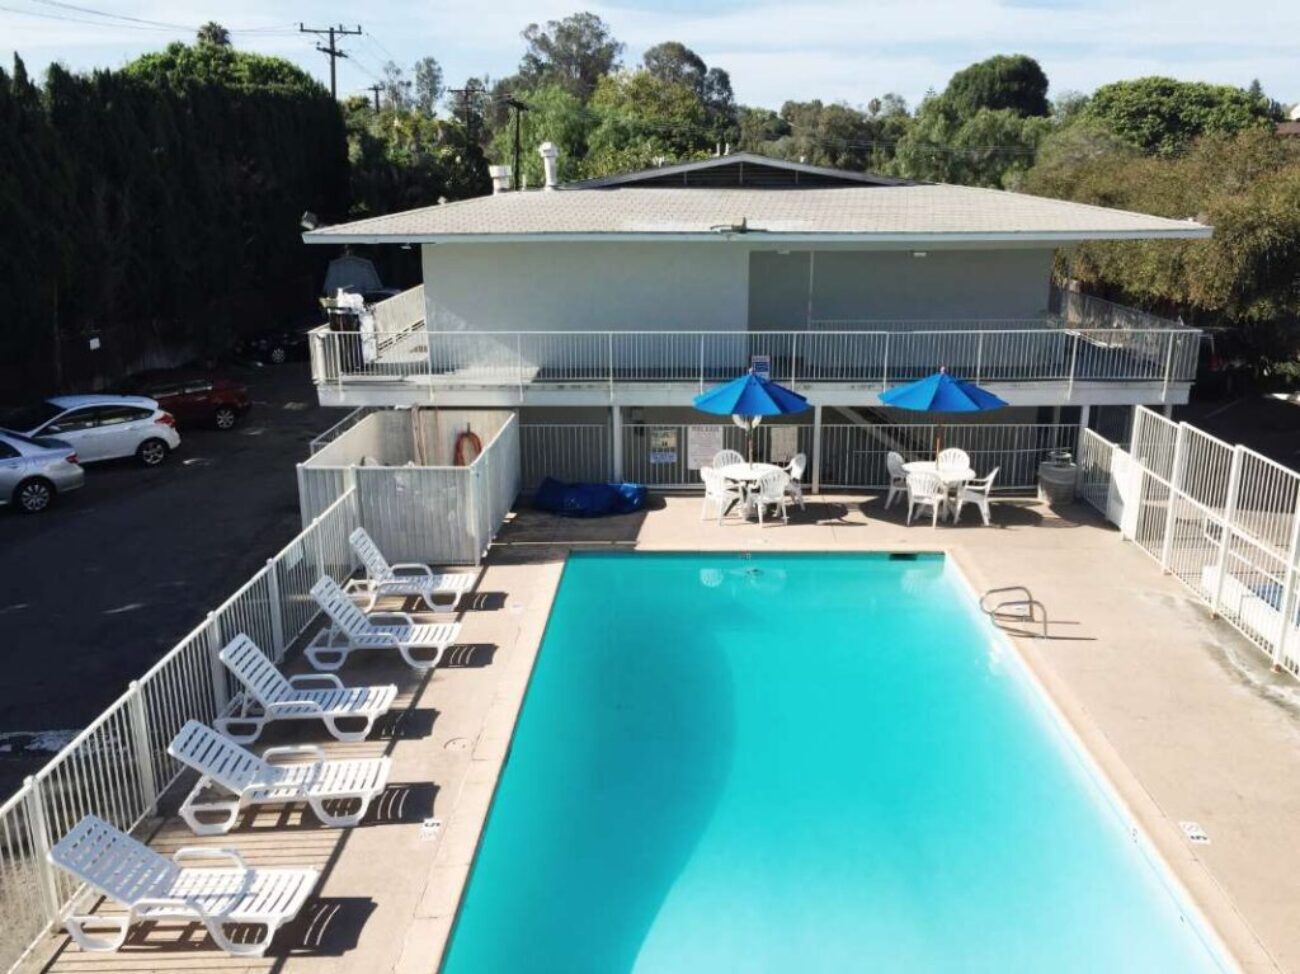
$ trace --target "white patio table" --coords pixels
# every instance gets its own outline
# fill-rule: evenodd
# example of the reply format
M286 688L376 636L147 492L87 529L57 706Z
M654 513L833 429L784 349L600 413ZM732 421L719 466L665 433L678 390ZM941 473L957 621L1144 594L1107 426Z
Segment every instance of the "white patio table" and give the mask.
M968 482L976 478L976 472L970 467L960 469L948 468L940 472L935 461L913 461L904 463L903 468L907 473L932 473L938 475L949 492L957 491ZM956 507L950 505L950 516L955 519L956 513Z
M768 463L733 463L717 469L726 480L741 484L747 495L749 491L760 478L766 474L783 469L776 465ZM746 495L746 517L750 516L754 507Z

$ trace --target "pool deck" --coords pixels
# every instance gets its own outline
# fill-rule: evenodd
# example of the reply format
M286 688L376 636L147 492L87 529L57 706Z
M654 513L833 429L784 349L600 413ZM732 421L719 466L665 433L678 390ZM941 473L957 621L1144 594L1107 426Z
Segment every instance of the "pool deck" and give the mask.
M167 852L184 845L234 846L254 865L316 865L326 872L316 897L262 959L229 959L192 927L139 928L118 954L86 954L56 935L26 969L51 971L430 972L437 970L537 652L566 554L576 548L659 550L936 550L948 552L977 591L1024 584L1047 609L1050 639L1012 637L1025 660L1246 972L1300 971L1300 688L1291 678L1270 675L1259 654L1227 625L1211 619L1181 585L1086 507L1056 512L1026 501L995 504L995 527L985 530L976 519L957 527L904 526L898 508L885 512L876 496L810 496L806 512L793 511L790 525L701 522L698 497L668 496L639 514L585 523L521 510L501 532L469 608L461 614L463 642L429 680L373 652L342 671L345 682L399 682L399 712L364 744L326 743L314 726L258 743L322 742L331 756L389 753L394 759L390 790L358 829L338 831L273 811L245 821L227 838L196 839L172 816L153 823L153 844ZM1212 841L1192 846L1179 829L1179 821L1197 821ZM421 824L431 815L441 821L432 831Z

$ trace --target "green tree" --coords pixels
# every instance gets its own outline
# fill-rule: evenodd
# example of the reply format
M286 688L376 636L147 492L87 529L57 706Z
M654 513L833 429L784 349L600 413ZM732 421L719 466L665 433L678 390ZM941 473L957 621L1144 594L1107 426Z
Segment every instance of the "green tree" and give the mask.
M681 161L708 156L714 149L707 110L694 91L679 84L662 81L644 70L605 76L600 80L589 104L598 121L590 136L586 168L590 176L651 166L660 161Z
M443 93L443 72L439 63L433 56L427 56L417 61L414 67L414 106L425 114L431 116L435 114L437 104Z
M1086 115L1107 125L1117 134L1148 153L1171 156L1187 151L1197 137L1207 134L1236 132L1247 128L1271 125L1274 114L1267 100L1235 87L1183 81L1162 77L1146 77L1102 86L1092 96L1085 110Z
M520 183L535 187L542 185L544 177L541 160L536 150L541 143L551 141L559 150L559 177L561 181L570 181L582 178L588 174L585 166L590 135L596 124L596 116L573 94L559 85L547 85L530 92L512 94L529 108L520 114ZM497 127L488 153L494 162L514 165L514 137L513 124Z
M953 75L943 94L945 101L961 118L969 117L983 109L994 111L1007 110L1023 116L1045 116L1050 111L1047 97L1048 79L1037 61L1024 55L998 55L971 65Z
M231 46L231 40L229 31L217 22L209 20L198 29L196 36L197 43L219 46Z
M535 23L527 26L522 35L527 44L527 50L521 61L519 72L524 88L534 88L546 84L558 85L585 100L593 93L600 79L617 68L624 45L613 37L611 30L599 16L588 12L572 14L560 21L549 21L544 28Z
M1024 116L1011 109L979 109L973 115L962 117L942 95L931 97L922 103L911 126L899 143L890 168L892 172L910 178L998 188L1012 188L1033 163L1038 145L1051 129L1051 122L1044 117Z

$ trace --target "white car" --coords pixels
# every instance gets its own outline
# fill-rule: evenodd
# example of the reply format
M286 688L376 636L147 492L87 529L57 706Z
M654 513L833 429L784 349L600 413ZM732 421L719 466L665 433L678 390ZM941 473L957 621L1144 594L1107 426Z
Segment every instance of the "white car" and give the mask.
M133 396L91 395L54 396L3 416L0 427L30 437L55 437L71 445L82 463L134 456L147 466L156 466L165 460L169 452L177 448L180 442L174 418L151 399Z

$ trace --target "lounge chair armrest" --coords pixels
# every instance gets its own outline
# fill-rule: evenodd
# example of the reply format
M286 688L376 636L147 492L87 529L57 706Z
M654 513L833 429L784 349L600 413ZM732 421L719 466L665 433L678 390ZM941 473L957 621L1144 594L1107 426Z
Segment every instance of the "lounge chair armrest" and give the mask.
M309 682L325 682L337 689L344 689L344 685L339 677L332 673L314 673L312 674L299 674L289 677L287 681L291 687L298 688Z
M394 575L408 574L409 575L422 574L431 578L435 574L430 566L418 563L398 563L390 566L391 570Z
M172 858L174 862L178 862L196 859L211 859L222 858L230 860L239 867L246 870L249 868L246 862L238 851L231 848L192 846L181 848L174 853Z
M392 624L383 622L384 619L396 619L400 625L413 626L417 625L409 613L402 611L384 611L369 614L368 618L370 622L377 625Z
M305 699L295 699L293 700L275 701L264 708L265 715L272 718L283 712L293 712L305 709L309 712L319 712L323 709L317 701Z
M296 746L281 746L268 749L262 754L262 760L267 763L275 763L276 759L286 757L310 757L317 761L325 761L325 752L318 745L298 745Z

